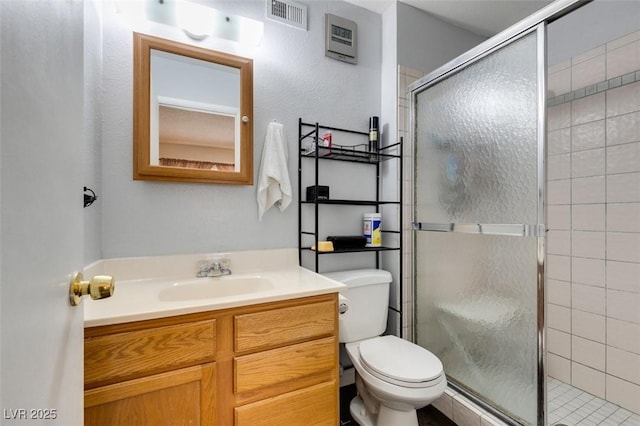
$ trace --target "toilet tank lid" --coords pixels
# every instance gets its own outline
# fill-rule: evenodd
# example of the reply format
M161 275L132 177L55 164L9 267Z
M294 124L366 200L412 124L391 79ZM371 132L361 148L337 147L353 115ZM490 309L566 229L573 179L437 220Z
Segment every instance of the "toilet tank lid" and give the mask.
M356 287L374 284L387 284L391 282L392 278L391 274L387 271L379 269L357 269L355 270L348 270L335 272L325 273L322 275L340 282L350 287Z

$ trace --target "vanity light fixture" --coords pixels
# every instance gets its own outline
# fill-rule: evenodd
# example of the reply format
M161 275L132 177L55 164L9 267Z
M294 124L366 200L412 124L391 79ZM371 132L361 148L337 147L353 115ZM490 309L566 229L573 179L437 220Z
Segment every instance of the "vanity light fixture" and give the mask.
M147 33L145 22L153 22L181 29L190 38L197 41L201 41L210 37L232 41L251 46L258 46L262 39L264 31L264 23L260 21L236 15L229 14L196 2L184 0L148 0L142 1L116 0L117 10L136 32Z

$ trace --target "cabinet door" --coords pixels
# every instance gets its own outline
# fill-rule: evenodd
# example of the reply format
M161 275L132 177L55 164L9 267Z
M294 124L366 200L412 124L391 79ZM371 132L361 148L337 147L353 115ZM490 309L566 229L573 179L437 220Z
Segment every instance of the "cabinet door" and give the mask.
M215 363L201 365L97 388L85 391L85 426L170 426L193 425L214 425L216 412L215 395Z

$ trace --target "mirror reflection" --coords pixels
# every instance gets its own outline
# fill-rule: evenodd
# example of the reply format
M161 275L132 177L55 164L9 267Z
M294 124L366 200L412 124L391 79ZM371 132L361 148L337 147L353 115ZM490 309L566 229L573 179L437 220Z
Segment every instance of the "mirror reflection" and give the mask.
M136 157L134 161L134 179L189 181L200 182L252 184L252 128L251 123L252 95L252 60L140 34L135 34L134 65L135 69L134 88L135 101L134 142Z

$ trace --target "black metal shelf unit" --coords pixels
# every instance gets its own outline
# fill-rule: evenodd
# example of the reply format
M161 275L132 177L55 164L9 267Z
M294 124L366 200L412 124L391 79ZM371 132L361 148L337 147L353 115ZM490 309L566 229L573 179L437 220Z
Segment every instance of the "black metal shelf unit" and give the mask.
M395 160L399 162L399 173L402 177L402 139L397 143L382 147L376 152L368 152L368 143L349 146L342 146L322 147L318 146L321 131L341 132L362 136L364 140L368 142L369 133L306 122L299 118L298 157L298 198L299 202L298 217L298 232L299 264L303 266L303 251L313 251L315 255L315 272L319 272L319 257L332 254L370 252L375 253L376 268L380 267L380 252L397 250L399 254L399 266L401 279L402 217L401 211L402 199L402 181L400 177L398 200L380 200L381 165L384 161ZM382 233L399 235L398 246L367 247L352 249L338 249L328 252L313 250L311 246L303 246L303 235L313 237L315 247L319 246L319 214L321 205L374 206L377 213L381 205L398 205L398 228L394 230L382 229ZM376 200L334 199L307 201L303 199L303 168L306 161L315 161L313 185L320 185L319 166L322 161L341 161L368 164L375 168L376 177L375 184ZM313 231L303 229L303 205L313 205ZM315 146L311 153L303 150L303 145L306 141Z

